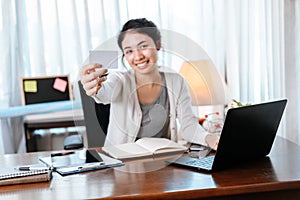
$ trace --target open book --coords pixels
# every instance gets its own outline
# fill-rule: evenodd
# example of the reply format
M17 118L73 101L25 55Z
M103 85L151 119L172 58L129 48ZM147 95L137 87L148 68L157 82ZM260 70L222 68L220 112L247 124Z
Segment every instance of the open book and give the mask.
M168 139L164 138L142 138L133 143L128 143L112 146L106 146L102 148L104 152L108 153L111 156L117 159L133 158L138 157L149 156L159 154L181 152L187 151L187 147L186 147Z

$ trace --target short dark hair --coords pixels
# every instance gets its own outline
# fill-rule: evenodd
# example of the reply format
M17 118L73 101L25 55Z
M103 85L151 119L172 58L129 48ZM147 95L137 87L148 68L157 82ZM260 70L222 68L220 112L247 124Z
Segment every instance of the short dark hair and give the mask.
M138 18L136 19L132 19L128 21L124 24L122 29L119 34L118 39L118 45L121 50L122 50L122 42L125 36L127 30L133 30L139 33L145 34L152 38L157 48L160 49L161 36L160 32L157 27L153 22L148 20L145 18Z

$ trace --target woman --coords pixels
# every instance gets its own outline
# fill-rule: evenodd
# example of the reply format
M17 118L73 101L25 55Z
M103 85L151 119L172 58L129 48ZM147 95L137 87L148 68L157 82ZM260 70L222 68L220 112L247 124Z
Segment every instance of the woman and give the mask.
M154 23L144 18L140 19L133 19L124 24L118 38L118 44L126 60L131 67L131 70L124 72L111 72L107 77L102 75L107 73L107 69L103 69L100 64L90 64L83 67L80 75L82 83L87 95L92 96L97 103L111 104L110 123L109 123L105 146L133 142L142 137L163 137L168 138L174 141L178 141L178 134L176 120L178 118L180 125L180 134L186 141L216 148L218 139L213 135L208 134L199 124L191 109L191 102L188 89L184 79L177 73L165 72L159 71L158 60L158 52L161 47L161 36L159 31Z

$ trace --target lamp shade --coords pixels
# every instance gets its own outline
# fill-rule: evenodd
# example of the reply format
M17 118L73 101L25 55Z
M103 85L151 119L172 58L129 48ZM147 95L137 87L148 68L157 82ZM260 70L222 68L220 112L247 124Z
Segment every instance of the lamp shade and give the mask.
M185 79L188 85L190 92L192 101L192 105L196 106L205 105L224 105L228 103L227 90L225 82L214 65L210 60L200 60L198 61L187 61L183 63L179 72Z

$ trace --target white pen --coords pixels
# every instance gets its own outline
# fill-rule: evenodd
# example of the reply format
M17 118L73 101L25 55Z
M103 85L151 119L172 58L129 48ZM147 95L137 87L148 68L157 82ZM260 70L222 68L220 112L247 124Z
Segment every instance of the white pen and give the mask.
M33 167L27 166L24 166L16 168L21 171L27 171L42 170L46 170L49 168L43 167Z

